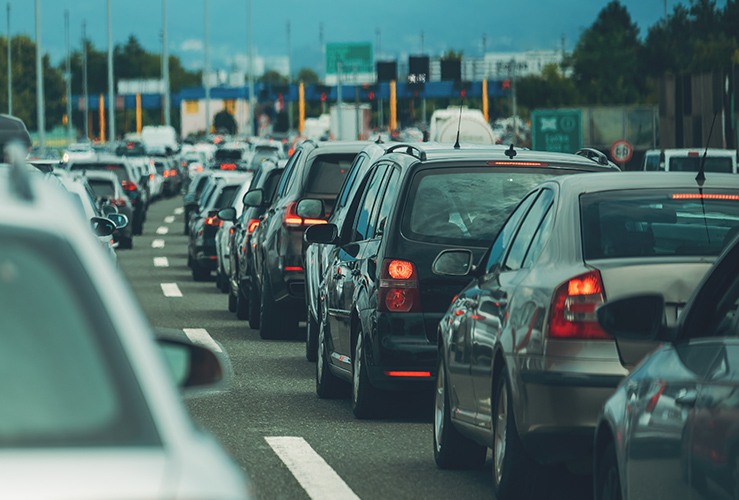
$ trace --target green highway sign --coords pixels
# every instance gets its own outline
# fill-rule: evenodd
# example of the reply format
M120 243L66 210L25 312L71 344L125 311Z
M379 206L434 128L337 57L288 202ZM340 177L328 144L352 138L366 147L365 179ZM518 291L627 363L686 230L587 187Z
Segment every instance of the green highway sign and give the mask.
M543 151L573 153L582 147L582 112L578 109L549 109L532 111L532 149Z
M356 42L352 43L327 43L325 52L326 56L326 75L337 75L337 63L341 62L341 73L346 74L354 72L359 73L374 73L374 69L373 48L371 43L367 42Z

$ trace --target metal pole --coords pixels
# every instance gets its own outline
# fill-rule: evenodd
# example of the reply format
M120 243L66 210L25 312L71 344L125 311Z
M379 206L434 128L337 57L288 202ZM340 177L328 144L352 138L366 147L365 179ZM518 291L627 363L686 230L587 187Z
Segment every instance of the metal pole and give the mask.
M83 88L84 110L84 131L85 137L88 141L90 137L89 130L89 102L88 89L87 66L87 49L86 26L86 22L83 21L82 26L82 39L83 49L82 54L83 76Z
M11 45L10 16L11 7L9 2L7 3L7 84L8 114L12 115L13 111L12 94L12 68Z
M247 8L248 58L249 99L249 111L248 115L249 119L249 125L248 130L250 136L255 136L256 133L254 125L255 115L255 103L256 105L254 89L255 84L254 75L254 62L252 23L252 4L251 0L247 0Z
M108 129L108 136L111 142L116 140L115 121L115 114L116 108L114 98L114 85L113 54L112 29L111 4L111 0L107 0L107 24L108 46L108 73L107 77L108 81L108 118L109 124Z
M45 148L45 120L43 70L42 60L41 37L41 15L40 0L35 0L35 26L36 48L36 62L37 104L37 125L39 141L39 146L41 149Z
M66 103L67 125L67 132L68 142L70 143L74 142L72 114L72 101L71 81L72 77L71 72L70 34L69 23L69 10L65 10L65 33L66 55L65 80L66 82Z
M203 79L205 90L205 132L206 134L210 133L210 72L209 49L209 36L208 13L208 0L204 0L204 64Z
M291 25L289 19L287 22L287 46L288 68L288 90L292 83L291 60ZM288 128L291 132L293 129L293 102L286 100L286 104L288 108Z
M336 140L343 140L342 119L342 109L343 105L342 92L342 65L340 61L337 61L336 65L337 67L337 131L337 135Z
M171 107L170 88L169 65L168 47L167 24L167 0L162 0L162 31L163 35L162 44L162 76L164 88L164 108L165 126L171 126Z
M327 70L326 63L326 58L324 40L324 26L322 22L319 25L319 47L321 51L321 66L323 69L323 80L325 83Z
M359 91L357 81L357 67L358 66L354 65L353 70L354 89L355 105L355 120L356 130L355 139L359 141L361 137L360 130L360 125L359 102Z

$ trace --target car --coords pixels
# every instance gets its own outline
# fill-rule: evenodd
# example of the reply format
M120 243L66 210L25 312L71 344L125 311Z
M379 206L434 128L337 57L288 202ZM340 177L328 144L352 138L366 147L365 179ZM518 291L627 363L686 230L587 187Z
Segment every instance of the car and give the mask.
M67 147L62 156L62 162L65 163L82 160L94 160L97 154L93 148L91 143L88 142L72 143Z
M236 194L244 183L250 182L252 175L246 172L226 172L218 174L214 173L208 178L209 185L204 188L199 211L192 214L189 221L188 248L188 264L191 269L193 280L198 281L204 281L210 277L211 272L217 268L217 261L215 235L223 221L217 217L218 211L232 204Z
M205 171L198 174L192 178L187 191L183 196L184 209L184 233L186 236L189 232L189 221L192 213L198 210L200 198L203 190L206 185L211 171Z
M316 374L316 392L322 399L343 396L351 385L352 410L356 418L372 418L382 414L387 391L431 392L437 365L437 325L453 296L466 283L464 278L434 275L431 264L440 250L464 246L470 254L481 256L489 242L522 195L536 184L552 176L591 171L600 172L611 169L581 156L537 153L498 146L457 148L429 143L422 148L404 144L393 146L374 164L350 204L350 210L341 228L332 224L310 227L305 234L307 242L331 245L321 288Z
M94 171L88 171L84 176L99 205L106 204L110 204L114 206L118 213L125 215L128 220L133 220L133 208L130 200L121 186L116 175L112 172ZM119 248L129 249L133 247L133 234L131 225L126 225L126 227L121 229L118 233L117 240Z
M257 288L252 286L253 279L252 249L252 239L254 232L259 226L261 217L273 197L287 160L280 160L276 163L270 160L264 160L254 175L250 189L263 189L265 202L262 207L249 207L244 205L241 198L242 210L240 215L234 210L235 229L230 242L229 311L236 313L238 319L249 319L251 328L258 328L259 308L260 303Z
M328 268L327 259L331 245L313 244L307 246L304 257L305 275L306 331L306 358L310 361L316 361L317 357L318 327L320 292L320 286L324 279L324 272ZM350 208L349 204L358 190L362 185L367 173L376 160L384 154L394 143L385 143L379 141L370 143L357 155L337 196L336 202L328 222L338 227L342 226Z
M296 336L300 334L299 323L305 320L303 247L303 231L311 224L326 223L326 214L330 213L338 192L356 155L366 146L367 142L346 142L318 143L305 140L288 161L273 200L263 215L256 236L256 245L253 249L254 274L260 297L260 315L259 324L260 336L265 339ZM298 202L306 196L322 200L325 212L311 218L300 217L297 213ZM265 190L254 189L244 198L245 204L254 207L263 207L266 202Z
M737 150L710 148L703 149L695 148L679 148L677 149L651 150L646 151L642 167L646 171L668 171L697 172L703 163L705 172L737 173Z
M143 202L143 187L140 185L139 178L131 164L125 158L106 155L97 155L95 159L81 160L70 160L66 168L71 172L98 171L108 171L116 174L122 186L133 206L133 219L130 221L134 235L142 234L143 230L144 221L146 217L146 207Z
M594 499L675 498L736 498L739 491L739 317L739 241L733 235L729 233L730 242L697 287L682 311L677 325L667 325L663 319L669 314L669 298L659 294L640 294L607 302L596 311L599 323L604 330L620 341L637 341L662 342L621 383L602 408L594 435L593 482Z
M247 181L243 182L240 188L235 194L231 204L224 208L233 208L236 212L233 218L229 217L225 218L218 214L221 224L215 235L217 261L216 274L216 287L223 293L229 293L230 289L232 239L236 229L235 224L236 220L241 214L243 207L243 197L249 189L253 180L253 176L250 171Z
M249 153L249 145L246 143L240 143L234 142L224 144L215 151L213 159L209 166L210 169L227 171L242 170L246 170L250 169L251 164L247 161Z
M435 461L440 468L481 466L488 447L493 449L493 487L497 499L524 498L532 482L532 471L539 465L566 464L572 468L584 467L592 461L593 434L601 406L640 359L657 346L653 343L633 343L609 336L597 323L594 310L604 302L639 293L662 293L666 301L666 322L674 326L682 308L739 223L739 178L730 174L709 174L699 183L693 173L626 172L574 175L548 179L527 194L510 216L482 259L476 260L469 250L453 249L438 254L433 270L440 275L470 276L473 280L455 296L438 326L438 370L433 437Z
M153 498L170 497L240 499L251 498L251 489L242 471L212 436L203 431L189 416L175 385L188 392L209 387L218 389L228 382L227 357L185 338L155 338L155 334L120 273L100 248L89 228L89 222L79 215L68 195L39 176L25 175L20 166L13 175L0 171L0 218L2 277L0 300L3 324L0 342L3 369L13 374L0 387L3 403L0 458L0 498ZM187 377L187 366L194 376Z

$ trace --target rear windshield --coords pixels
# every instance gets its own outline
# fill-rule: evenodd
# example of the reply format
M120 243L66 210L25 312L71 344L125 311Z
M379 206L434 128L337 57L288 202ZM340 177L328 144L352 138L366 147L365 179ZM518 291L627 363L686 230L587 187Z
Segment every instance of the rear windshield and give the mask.
M115 197L115 188L112 182L104 180L88 179L88 182L94 193L96 197L106 198Z
M702 160L702 156L692 156L690 157L673 157L669 159L669 170L672 171L698 172ZM712 157L708 156L705 160L704 170L710 172L733 173L733 162L731 158L727 157Z
M220 149L215 152L215 160L240 160L242 157L242 151L238 149Z
M240 187L239 185L230 185L232 186L227 186L222 189L215 202L213 209L219 209L227 207L232 205L234 198Z
M403 232L407 237L418 240L451 244L457 243L475 246L488 246L510 213L529 190L548 178L565 172L536 169L512 171L482 167L464 169L458 168L428 169L415 176L410 191L402 225Z
M356 156L355 152L348 154L335 154L321 155L314 160L311 167L305 192L310 195L337 195L350 168Z
M682 191L658 189L585 194L580 197L583 250L586 260L610 258L653 256L715 256L739 233L739 190L731 191L705 190L702 200L696 190Z
M100 171L106 171L113 172L116 174L120 181L129 180L127 171L123 164L107 163L85 163L81 164L73 164L70 168L71 171L91 170Z

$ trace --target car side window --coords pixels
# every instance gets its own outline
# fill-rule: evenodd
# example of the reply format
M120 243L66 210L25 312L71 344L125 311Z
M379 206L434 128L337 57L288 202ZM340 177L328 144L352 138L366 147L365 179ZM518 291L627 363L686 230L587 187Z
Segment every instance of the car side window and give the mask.
M537 230L527 252L523 262L522 267L527 268L531 267L532 263L539 257L544 246L548 240L550 235L554 216L554 205L552 204L548 209Z
M400 175L398 170L390 167L390 172L387 180L385 183L385 191L379 208L379 212L376 225L375 236L383 232L387 223L387 219L392 208L395 204L400 186Z
M548 189L544 189L531 208L521 224L519 229L511 244L511 248L505 260L503 267L506 270L516 270L521 268L523 261L537 230L540 226L552 203L553 197L553 192Z
M352 241L360 241L368 239L374 235L374 229L371 225L371 218L373 211L383 179L387 170L387 165L379 165L375 169L362 197L362 201L356 216L354 224L354 229L352 233Z
M514 235L519 223L527 212L539 192L532 192L523 199L515 210L511 214L506 222L499 232L489 252L485 267L486 274L491 272L496 265L500 263Z
M362 165L367 159L365 155L360 153L357 157L350 171L349 175L343 184L337 198L337 203L334 209L334 211L346 205L348 201L348 197L352 187L356 180L359 171Z
M298 150L290 159L285 167L284 172L280 180L275 198L279 198L283 196L287 190L289 183L290 179L293 175L297 163L299 159L302 155L304 151Z

